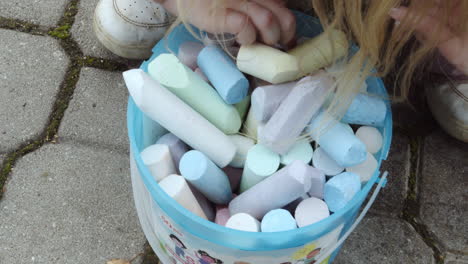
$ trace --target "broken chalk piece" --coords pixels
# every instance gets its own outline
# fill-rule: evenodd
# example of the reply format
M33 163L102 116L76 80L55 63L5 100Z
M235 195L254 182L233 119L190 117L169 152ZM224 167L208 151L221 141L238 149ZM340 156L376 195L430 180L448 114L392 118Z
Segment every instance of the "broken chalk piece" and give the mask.
M247 96L249 88L249 83L246 77L240 72L232 58L227 55L220 47L214 46L206 46L200 53L197 60L199 67L207 77L224 101L229 104L235 104L240 102Z
M308 193L311 197L315 197L321 199L323 199L324 186L325 184L326 178L324 173L320 170L311 166L308 166L309 173L311 176L311 187L308 192Z
M334 160L320 147L314 151L314 152L312 160L312 165L316 168L322 171L328 176L334 176L339 174L344 171L344 167L341 166Z
M387 113L387 107L383 99L376 96L361 94L357 94L347 111L343 117L342 121L346 123L370 126L375 126L382 127Z
M207 77L200 68L197 68L193 71L197 74L206 82L210 82L209 81Z
M356 174L359 175L361 182L364 183L370 180L373 175L377 169L378 167L378 163L374 156L371 153L367 152L367 156L366 160L362 163L355 166L346 168L346 172L351 172Z
M183 207L190 211L201 218L208 219L204 213L201 207L192 192L187 182L182 176L173 174L167 177L160 182L159 183L160 187L165 191L165 193L176 201Z
M159 144L154 144L144 149L141 153L141 157L144 163L148 168L155 180L158 182L166 177L171 174L176 174L176 168L172 159L169 147L167 145Z
M361 187L361 183L360 179L358 175L350 172L345 172L331 178L331 179L326 182L324 190L324 200L328 207L331 212L336 212L341 209L345 207L350 200L360 191Z
M177 56L181 63L182 63L191 69L194 70L198 67L197 64L197 58L200 52L204 47L204 45L198 42L187 41L189 42L187 42L182 43L179 47L179 48Z
M240 192L244 192L261 181L268 177L277 171L279 167L280 163L280 159L279 155L273 152L264 146L262 145L255 145L248 151L243 173L240 186Z
M209 157L220 167L226 167L232 160L236 151L236 147L228 137L198 113L191 108L176 96L165 88L143 71L139 69L125 71L123 74L126 85L136 105L148 116L160 124L191 147L201 151Z
M163 144L168 146L171 154L171 156L174 162L175 167L178 168L181 157L188 151L188 146L181 140L173 134L172 133L168 133L159 138L159 140L155 143L159 144Z
M313 197L303 200L297 207L295 211L295 217L298 227L304 227L313 224L322 220L326 218L330 215L329 210L327 204L323 200Z
M291 81L295 80L299 72L298 61L295 57L286 53L263 44L254 44L250 45L242 45L237 56L237 65L240 71L269 82L275 84Z
M309 164L312 159L313 155L313 149L308 139L302 139L298 141L297 141L285 155L281 155L281 164L285 165L289 165L291 163L296 160L301 160L305 162L303 163Z
M218 206L220 205L216 206L216 210L215 223L224 227L231 216L229 210L227 206Z
M267 122L275 112L281 103L286 97L296 84L296 82L289 82L284 84L272 85L257 87L253 92L251 98L252 105L251 108L256 119L261 122Z
M239 214L232 215L226 223L225 225L226 227L238 230L250 232L260 232L260 223L258 220L251 216L245 213L237 213Z
M225 173L228 176L231 187L231 188L233 192L238 189L242 177L243 169L239 168L235 168L230 166L228 166L222 169Z
M148 66L148 71L150 75L162 85L168 89L189 105L214 125L227 134L234 134L238 132L241 125L241 121L237 110L231 105L226 104L214 89L198 75L184 65L172 54L161 54L152 61Z
M244 168L245 163L247 156L248 151L255 145L255 141L253 139L240 135L229 135L229 137L233 142L236 147L236 154L233 159L229 165L229 166L237 168Z
M368 126L361 126L356 132L356 136L366 145L367 151L371 153L371 154L375 154L379 152L382 147L383 143L383 137L379 130L377 128Z
M227 175L210 160L201 152L196 150L191 150L182 157L179 168L183 177L202 193L207 199L216 204L228 204L232 199L232 193L230 184Z
M189 182L188 184L194 196L202 209L204 213L207 218L207 220L212 221L215 219L215 213L213 205L207 198L192 185Z
M311 177L307 169L307 165L301 161L296 161L255 185L235 198L230 202L229 207L231 214L246 213L260 220L268 211L281 208L301 197L311 188Z
M289 211L282 209L276 209L267 213L263 218L261 222L261 232L278 232L296 229L297 228L296 221Z

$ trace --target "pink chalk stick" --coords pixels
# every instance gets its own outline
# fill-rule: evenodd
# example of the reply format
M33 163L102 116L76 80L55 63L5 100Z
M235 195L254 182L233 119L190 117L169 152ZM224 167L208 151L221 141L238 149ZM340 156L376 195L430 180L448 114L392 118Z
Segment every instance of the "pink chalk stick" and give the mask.
M225 225L231 216L229 210L230 209L226 206L216 206L216 210L215 223L219 225L225 226Z

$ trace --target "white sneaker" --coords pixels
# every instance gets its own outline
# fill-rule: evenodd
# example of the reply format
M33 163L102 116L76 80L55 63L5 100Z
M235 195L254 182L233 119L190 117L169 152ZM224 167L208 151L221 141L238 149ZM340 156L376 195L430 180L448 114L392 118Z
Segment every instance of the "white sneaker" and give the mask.
M115 54L124 58L137 59L145 59L151 56L151 49L164 35L172 21L171 17L162 6L151 0L100 0L95 9L93 27L98 40L108 49Z

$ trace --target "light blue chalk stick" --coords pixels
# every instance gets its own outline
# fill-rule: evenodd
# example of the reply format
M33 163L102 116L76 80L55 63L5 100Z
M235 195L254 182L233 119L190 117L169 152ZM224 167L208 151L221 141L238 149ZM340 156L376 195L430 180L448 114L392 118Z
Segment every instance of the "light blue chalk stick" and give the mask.
M151 145L155 144L158 139L159 138L163 135L167 133L167 130L158 123L150 118L145 114L143 112L142 117L142 142L143 146L142 149L143 149Z
M204 73L226 103L231 104L235 104L240 102L247 96L249 88L249 83L245 76L239 71L234 61L219 47L212 45L204 48L198 56L197 63L199 67Z
M311 136L330 157L343 167L352 167L365 161L367 156L367 152L365 144L354 135L350 130L347 124L335 121L324 112L321 112L312 120L307 131L309 132Z
M209 200L217 204L228 204L232 199L231 187L227 175L210 160L200 151L193 150L188 152L181 158L179 169L183 177L202 193Z
M385 103L383 99L376 96L362 94L358 94L354 99L351 104L349 108L343 118L342 121L346 123L353 124L373 126L383 126L384 122L387 112L387 108Z
M325 185L324 192L324 199L331 212L336 212L341 209L345 207L348 202L354 197L354 195L360 191L361 187L360 177L356 174L348 172L344 172L331 178Z
M261 224L261 232L278 232L290 230L297 228L296 222L294 218L289 211L282 209L276 209L267 213L263 218Z

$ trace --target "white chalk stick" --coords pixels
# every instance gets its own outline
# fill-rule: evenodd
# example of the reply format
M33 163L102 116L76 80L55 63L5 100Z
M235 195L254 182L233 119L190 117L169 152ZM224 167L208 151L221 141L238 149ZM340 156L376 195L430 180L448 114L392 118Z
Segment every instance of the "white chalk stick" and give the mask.
M240 49L237 58L237 67L243 72L274 84L276 84L295 80L299 72L298 63L296 57L266 45L260 44L253 44L251 45L243 45Z
M179 48L177 56L180 61L185 65L193 70L194 70L198 67L197 64L197 59L198 55L200 52L204 47L204 45L198 42L192 42L188 41L190 42L185 42L180 45Z
M378 163L374 156L370 153L368 151L366 160L362 163L355 166L346 168L346 172L351 172L356 174L359 175L362 183L369 181L377 169L378 167Z
M258 87L253 91L251 99L252 104L251 108L256 119L261 122L267 122L275 112L281 103L286 97L296 84L296 82L289 82L284 84L272 85Z
M216 206L216 210L215 223L219 225L225 226L227 222L231 216L229 210L230 209L226 206Z
M171 174L176 174L176 168L173 161L168 145L159 144L155 144L146 148L141 152L141 156L143 163L147 166L151 173L154 179L159 182L166 177Z
M175 167L178 168L180 160L184 154L188 151L188 146L181 140L173 134L172 133L168 133L164 135L155 143L159 144L163 144L168 146L171 154L171 156L174 162Z
M159 184L162 189L171 197L175 200L183 207L190 211L201 218L208 219L204 213L201 207L192 192L189 186L183 177L178 175L172 174L163 179Z
M248 137L255 140L256 141L258 137L258 126L263 124L259 122L258 122L254 116L254 115L251 109L250 109L247 115L247 117L243 125L242 132L244 134Z
M330 215L329 210L327 204L323 200L313 197L302 201L297 207L295 211L295 217L298 227L304 227L313 224L322 220L326 218Z
M311 197L315 197L321 199L323 199L324 187L326 180L325 174L320 170L311 166L308 166L308 170L310 175L311 175L311 187L308 192L308 193Z
M296 229L297 227L296 221L289 211L282 209L276 209L267 213L263 218L261 222L261 232L278 232Z
M239 214L232 215L226 223L225 225L226 227L238 230L250 232L260 232L260 223L258 220L251 216L247 214L243 213L239 213Z
M207 155L214 162L220 167L224 167L232 161L236 151L236 147L228 137L208 121L169 91L140 69L135 69L124 72L124 79L130 94L136 104L144 113L164 127L191 147L200 151Z
M240 192L243 192L265 179L277 171L279 167L280 163L280 159L279 155L278 155L267 148L261 145L255 145L248 151L243 173L240 186Z
M377 128L368 126L361 126L356 132L356 136L366 145L367 151L371 153L371 154L375 154L381 150L383 143L383 137L379 130Z
M325 173L325 175L330 176L334 176L339 174L344 171L344 167L341 166L326 153L323 149L319 147L314 152L312 160L312 163L315 168L319 169Z
M305 162L303 163L309 164L312 159L313 155L313 149L308 139L302 139L298 141L297 141L285 155L281 155L281 164L285 165L289 165L291 163L296 160L301 160Z
M229 137L233 142L236 147L236 154L233 159L229 166L237 168L242 168L244 167L247 156L248 151L255 145L255 141L253 139L245 137L246 136L236 135L229 135Z

